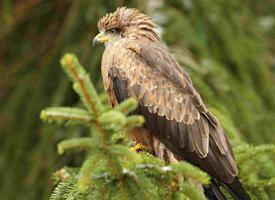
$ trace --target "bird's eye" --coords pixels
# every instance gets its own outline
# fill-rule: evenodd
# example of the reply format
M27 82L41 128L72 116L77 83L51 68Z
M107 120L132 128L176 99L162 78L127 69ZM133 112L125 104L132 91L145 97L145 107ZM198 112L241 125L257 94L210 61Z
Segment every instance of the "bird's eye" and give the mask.
M106 31L107 34L110 33L114 34L119 33L120 33L121 29L117 28L111 28L107 30Z

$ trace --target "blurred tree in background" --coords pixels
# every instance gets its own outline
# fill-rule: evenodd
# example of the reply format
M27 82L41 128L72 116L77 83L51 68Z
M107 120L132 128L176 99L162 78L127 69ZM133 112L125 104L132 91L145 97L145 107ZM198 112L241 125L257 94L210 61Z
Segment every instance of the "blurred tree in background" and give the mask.
M76 94L72 91L69 81L63 76L62 72L58 66L61 55L68 51L77 54L82 64L87 67L93 82L98 90L103 90L100 73L100 61L103 48L91 49L91 40L97 32L96 22L100 17L122 5L137 8L152 16L162 27L162 38L190 74L197 88L205 101L217 114L234 144L243 141L256 144L275 143L275 89L274 84L275 58L275 5L273 0L233 0L229 1L215 0L169 0L165 1L125 0L65 0L61 1L45 0L29 0L19 1L3 0L0 5L0 129L0 196L4 199L48 199L53 187L50 177L52 172L64 165L77 166L83 160L83 156L71 154L66 155L61 158L57 156L55 144L64 138L85 136L89 134L87 129L80 127L60 127L43 124L38 117L41 109L49 105L54 106L79 105L79 100ZM273 157L273 163L267 162L266 169L271 176L275 176L274 161Z

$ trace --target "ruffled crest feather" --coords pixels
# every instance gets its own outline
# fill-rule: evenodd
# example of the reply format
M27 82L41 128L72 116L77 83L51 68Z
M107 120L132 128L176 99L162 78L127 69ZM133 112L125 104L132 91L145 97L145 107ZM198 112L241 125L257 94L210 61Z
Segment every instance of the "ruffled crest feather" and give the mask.
M150 17L144 14L137 9L133 8L119 7L115 12L111 13L109 13L103 17L98 21L98 28L100 31L107 30L113 28L117 28L121 29L124 33L124 36L127 36L135 34L137 36L142 36L147 37L150 39L155 40L155 39L159 40L159 37L156 31L157 26Z

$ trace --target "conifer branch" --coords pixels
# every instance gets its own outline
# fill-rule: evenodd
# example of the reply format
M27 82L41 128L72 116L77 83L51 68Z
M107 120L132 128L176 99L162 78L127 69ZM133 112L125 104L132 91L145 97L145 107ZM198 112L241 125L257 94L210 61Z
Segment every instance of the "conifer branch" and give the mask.
M187 197L191 200L195 199L198 200L206 200L206 198L201 194L203 193L199 192L195 186L191 184L185 183L184 183L182 187L182 189Z
M50 107L52 108L47 108L41 111L40 116L41 119L46 121L49 122L53 122L69 124L86 124L86 123L91 121L94 120L94 116L93 116L86 111L86 110L78 108L57 107Z
M135 110L138 105L137 100L135 97L131 97L127 99L122 102L117 106L116 106L114 110L119 111L125 114L129 114L130 112Z
M248 182L248 187L258 188L261 187L265 188L266 187L270 187L275 189L275 178L270 178L272 179L264 180L259 180L255 182L249 183Z
M172 166L177 172L185 177L191 178L193 180L204 185L208 185L210 182L210 178L207 173L206 173L202 171L198 168L186 162L182 162L178 163L172 164Z
M133 116L129 116L126 120L125 128L128 130L131 130L132 128L141 126L144 122L144 118L141 116L135 115L131 115Z
M72 54L67 53L61 60L62 67L69 77L74 83L73 87L80 96L82 101L88 110L97 117L101 115L104 110L104 108L96 91L88 76L78 61L78 59ZM100 136L100 145L102 149L106 155L112 170L115 175L119 177L119 172L120 168L118 163L115 164L115 162L106 144L106 134L104 133L104 129L101 124L96 121L95 120L94 124ZM118 117L117 119L123 122L123 118L118 112L111 117ZM99 117L99 121L105 125L102 120L101 122ZM105 128L109 129L106 125ZM104 118L104 112L103 114L103 120ZM109 128L112 128L110 125Z
M255 158L255 156L264 154L269 153L274 153L275 151L275 145L269 144L265 144L263 145L257 146L255 147L248 145L241 146L236 148L235 153L236 151L236 159L239 164L241 164L247 160L253 158Z
M125 125L127 121L126 118L127 117L120 112L113 110L106 112L101 115L98 119L98 122L103 129L108 131L112 131L116 132L122 130L122 129Z
M66 53L61 60L61 63L62 67L67 74L70 79L74 82L74 87L75 91L79 94L84 104L90 112L96 116L98 116L103 110L103 106L97 93L92 83L91 82L90 78L78 61L77 57L72 54Z
M99 98L102 103L102 104L106 104L109 105L109 98L107 94L105 93L103 93L99 95Z
M93 156L95 157L90 157L85 161L80 170L79 175L80 176L77 183L79 188L80 192L85 192L91 186L93 179L92 180L92 175L96 169L95 166L99 164L98 161L98 156Z
M85 150L90 149L93 145L92 139L90 138L86 138L82 137L84 138L76 138L64 140L58 144L58 153L62 155L63 154L67 151L70 150L74 150L74 149L79 151L80 150Z

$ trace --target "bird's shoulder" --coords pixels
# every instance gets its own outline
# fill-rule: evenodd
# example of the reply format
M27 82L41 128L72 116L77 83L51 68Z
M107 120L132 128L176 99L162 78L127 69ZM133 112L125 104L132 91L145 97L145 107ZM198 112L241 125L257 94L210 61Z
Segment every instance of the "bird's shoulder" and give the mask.
M155 113L161 116L165 116L167 119L190 124L196 120L200 119L200 113L206 113L207 111L199 95L194 88L188 75L181 68L177 61L170 55L165 47L159 43L156 44L149 41L131 40L124 43L123 52L126 52L122 55L120 54L117 65L112 65L119 71L121 78L127 80L127 92L129 96L136 96L138 99L140 104L147 107L150 112Z

